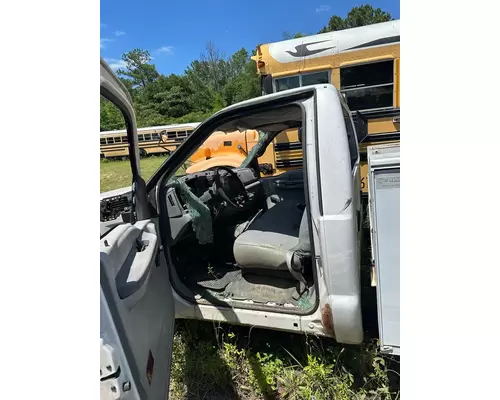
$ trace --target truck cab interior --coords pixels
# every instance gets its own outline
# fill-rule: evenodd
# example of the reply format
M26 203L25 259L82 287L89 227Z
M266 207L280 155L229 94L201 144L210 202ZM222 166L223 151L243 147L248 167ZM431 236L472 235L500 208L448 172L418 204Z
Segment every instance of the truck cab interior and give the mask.
M181 296L192 302L239 308L263 309L278 308L283 312L302 314L310 313L317 305L317 295L315 287L315 274L312 267L313 252L311 245L306 178L303 169L290 170L278 176L261 178L257 159L273 141L274 137L285 129L299 128L301 139L306 135L302 124L303 116L302 109L295 105L288 105L227 121L213 131L233 132L253 129L259 131L259 140L238 169L223 166L185 175L181 169L172 177L164 176L159 187L160 225L167 255L172 267L170 272L172 285Z

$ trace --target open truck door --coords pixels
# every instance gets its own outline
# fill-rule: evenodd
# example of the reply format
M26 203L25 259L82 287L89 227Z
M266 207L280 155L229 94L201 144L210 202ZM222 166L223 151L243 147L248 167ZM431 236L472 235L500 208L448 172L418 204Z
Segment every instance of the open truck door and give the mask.
M100 67L100 93L120 109L126 121L132 177L132 185L130 195L130 210L117 217L113 224L101 224L100 253L101 326L100 330L101 364L100 370L101 388L101 399L146 399L155 400L168 398L170 368L175 314L173 299L165 257L160 256L161 242L156 218L150 214L147 202L146 187L141 175L136 123L131 98L126 89L101 58Z

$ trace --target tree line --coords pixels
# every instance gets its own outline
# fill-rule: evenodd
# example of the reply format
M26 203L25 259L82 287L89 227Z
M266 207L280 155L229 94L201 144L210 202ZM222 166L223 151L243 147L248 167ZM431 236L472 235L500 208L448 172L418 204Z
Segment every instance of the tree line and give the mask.
M122 55L124 67L115 71L130 92L134 103L138 126L142 127L202 121L215 112L229 105L260 95L260 85L255 62L249 57L256 52L249 53L244 47L228 57L221 53L213 42L209 42L199 60L193 60L182 75L173 74L165 75L158 72L148 51L143 49L134 49ZM333 15L328 22L318 33L323 33L388 21L393 19L390 13L383 11L379 8L375 9L370 5L362 5L351 9L345 18ZM109 102L101 96L100 113L100 131L124 129L124 121L119 111ZM306 36L307 33L299 32L292 34L285 32L282 39L296 38Z

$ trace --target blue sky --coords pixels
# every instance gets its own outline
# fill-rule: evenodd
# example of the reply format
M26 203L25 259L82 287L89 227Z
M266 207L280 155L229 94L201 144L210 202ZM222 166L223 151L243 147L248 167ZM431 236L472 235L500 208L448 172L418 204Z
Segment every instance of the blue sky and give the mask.
M282 40L284 31L293 32L316 33L327 23L330 16L335 14L344 17L352 7L363 3L345 0L336 2L293 0L269 0L265 1L233 0L198 0L194 1L148 0L101 0L101 28L100 38L101 54L113 68L118 68L122 54L134 48L148 49L153 57L153 61L160 73L167 74L172 73L181 74L193 60L198 59L208 41L213 41L219 50L228 55L243 47L250 51L259 44ZM376 0L368 3L391 13L394 18L399 18L400 10L399 0Z

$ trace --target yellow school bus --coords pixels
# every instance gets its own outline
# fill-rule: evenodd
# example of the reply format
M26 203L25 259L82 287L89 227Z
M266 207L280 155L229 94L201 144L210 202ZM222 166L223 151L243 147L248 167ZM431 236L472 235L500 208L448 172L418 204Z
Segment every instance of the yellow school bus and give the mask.
M191 173L203 171L207 169L219 166L233 167L234 168L239 167L252 149L258 143L259 137L259 132L255 130L247 130L243 131L224 132L218 131L213 132L210 136L198 149L190 158L191 165L187 168L186 172ZM258 158L260 172L262 176L277 175L287 170L287 168L281 169L276 167L276 158L273 146L268 146L262 156Z
M382 23L266 44L257 47L256 55L251 58L257 63L257 69L261 79L262 95L298 87L324 83L331 83L340 90L353 114L353 119L358 120L363 119L367 127L367 134L360 146L362 189L367 194L366 180L367 173L366 150L367 145L396 142L400 141L400 99L400 20L396 20ZM274 144L275 174L287 169L302 167L302 148L297 135L297 130L284 132L277 137Z
M199 122L193 123L170 125L158 126L142 128L137 129L139 147L141 156L154 154L169 153L175 150L183 141L199 124ZM100 132L100 150L101 158L109 158L126 157L129 153L127 135L126 130L117 130L113 131L108 131Z

